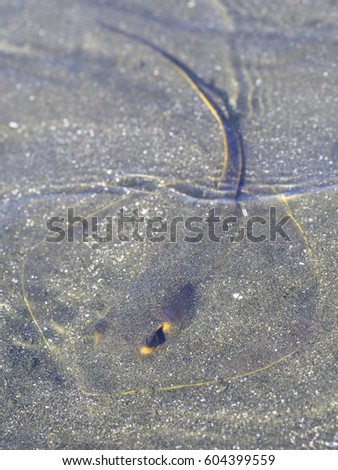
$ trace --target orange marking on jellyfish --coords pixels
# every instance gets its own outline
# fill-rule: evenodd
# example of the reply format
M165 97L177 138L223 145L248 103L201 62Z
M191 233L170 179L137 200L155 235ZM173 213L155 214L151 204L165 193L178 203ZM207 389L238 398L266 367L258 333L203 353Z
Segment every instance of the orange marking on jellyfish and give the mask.
M160 314L163 320L161 324L150 337L146 339L145 344L140 347L139 351L142 356L148 356L157 348L165 343L167 339L167 335L184 327L191 319L194 312L195 289L191 284L187 284L176 291L167 301L167 306L161 310Z

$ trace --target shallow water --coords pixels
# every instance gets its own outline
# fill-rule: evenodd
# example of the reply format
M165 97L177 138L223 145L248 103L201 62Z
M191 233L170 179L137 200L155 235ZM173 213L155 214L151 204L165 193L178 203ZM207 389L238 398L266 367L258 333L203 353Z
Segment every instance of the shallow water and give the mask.
M40 243L28 256L25 263L24 282L27 299L48 347L59 363L74 375L80 389L87 393L115 393L154 387L188 386L196 382L206 382L244 375L266 367L294 352L312 335L316 317L316 278L311 253L294 220L290 219L286 230L291 241L280 239L258 243L247 240L231 244L229 234L223 235L218 243L207 240L197 243L179 241L175 243L132 242L128 243L81 243L80 232L75 243ZM160 351L155 351L151 358L140 357L139 351L145 340L161 323L160 311L174 302L178 292L188 284L193 285L195 302L190 313L191 318L186 327L178 329ZM188 218L204 212L168 203L163 197L157 197L157 204L168 211L167 221L178 215ZM107 327L99 344L95 343L95 326L105 311L110 313L106 319ZM260 204L253 203L246 206L248 213L268 219L268 210ZM143 198L141 206L144 213L151 210L154 198L149 201ZM285 213L285 207L278 203L279 214ZM135 200L128 203L134 209Z
M81 3L40 5L31 1L4 4L5 37L1 43L3 116L1 132L2 163L5 180L2 211L5 216L6 270L5 287L8 355L6 361L11 407L18 388L15 375L29 391L33 382L48 390L50 383L65 383L68 396L75 390L107 399L122 393L157 392L163 401L166 391L216 387L229 380L262 372L310 347L311 341L323 340L333 318L323 315L322 285L330 292L326 271L329 258L322 257L315 235L321 228L312 226L317 214L309 214L309 198L328 208L336 183L335 105L332 96L336 79L334 51L334 7L329 3L292 3L293 16L288 3L255 2L255 6L242 2L166 2L160 6L151 1ZM138 208L145 217L205 216L212 206L223 216L236 214L242 227L250 216L269 217L269 207L277 207L278 217L291 216L286 226L291 241L253 243L246 239L233 244L226 233L216 245L205 238L201 243L80 242L77 230L74 244L45 243L46 221L51 215L65 216L67 207L74 207L78 215L114 216L122 206L130 210ZM195 73L242 138L245 165L237 203L230 197L212 199L223 165L222 133L213 115L169 61L146 46L101 27L95 20L103 20L152 42L174 56ZM148 358L140 356L140 349L163 322L163 310L174 301L180 287L192 284L195 298L187 320L178 323ZM30 440L23 431L17 439L8 438L8 447L47 446L39 434ZM198 447L199 428L190 436L181 436L180 444L170 438L170 446ZM137 440L121 422L120 446L131 447ZM96 326L103 317L107 323L99 342L95 340ZM60 441L64 419L56 424L53 440ZM223 446L224 427L214 438L215 447ZM138 446L159 445L150 434ZM96 415L96 434L104 437ZM287 422L284 431L286 448L289 431ZM93 446L93 436L87 436L87 446ZM253 445L249 435L241 444ZM211 405L215 397L211 393L206 400ZM79 434L75 446L84 445ZM51 419L40 418L47 426ZM183 394L180 407L186 407ZM206 423L214 418L205 414ZM11 423L9 437L16 426Z

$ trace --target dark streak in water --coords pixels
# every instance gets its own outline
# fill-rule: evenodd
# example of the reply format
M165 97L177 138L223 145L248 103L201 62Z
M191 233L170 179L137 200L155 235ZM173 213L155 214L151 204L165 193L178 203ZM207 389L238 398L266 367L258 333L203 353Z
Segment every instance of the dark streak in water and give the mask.
M161 315L164 321L168 322L172 325L186 326L191 320L195 312L196 290L193 285L189 283L184 286L177 291L174 296L170 299L168 305L161 310Z
M171 54L148 40L133 33L127 32L115 26L106 23L98 20L98 24L104 28L122 35L146 46L158 53L176 67L180 73L195 91L210 111L221 127L223 136L224 152L224 159L222 172L219 180L216 186L224 192L224 196L233 199L237 197L243 177L243 165L242 144L234 126L224 114L222 110L206 90L207 86L188 66Z

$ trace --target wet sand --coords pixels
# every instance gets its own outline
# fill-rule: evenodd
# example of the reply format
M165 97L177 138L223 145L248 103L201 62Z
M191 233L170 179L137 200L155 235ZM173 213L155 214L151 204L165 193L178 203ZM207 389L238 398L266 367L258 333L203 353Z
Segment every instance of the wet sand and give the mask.
M0 137L4 183L1 211L4 216L5 275L4 330L4 409L6 421L2 448L101 448L303 448L336 448L335 429L336 388L335 339L335 245L333 211L336 188L334 126L337 113L331 98L334 81L333 27L329 4L311 8L297 3L292 7L298 20L296 25L283 1L278 13L263 1L259 12L237 2L226 7L219 2L169 2L160 7L150 1L105 3L95 8L91 2L50 3L44 7L32 0L15 5L4 3L4 36L2 43L2 115ZM230 199L215 204L223 215L235 214L265 215L269 206L277 206L280 215L293 214L289 226L293 247L280 240L275 244L200 244L82 244L51 246L43 243L46 219L52 215L64 215L67 207L75 207L78 214L112 215L117 207L140 208L146 216L204 215L214 202L187 196L187 183L208 189L220 176L223 160L222 136L216 119L176 69L148 48L107 31L95 22L102 19L139 35L175 55L201 78L242 139L246 164L237 205ZM138 349L163 321L156 309L170 305L179 287L192 282L196 296L190 316L150 358L139 358ZM111 305L112 311L103 341L95 344L95 325Z

